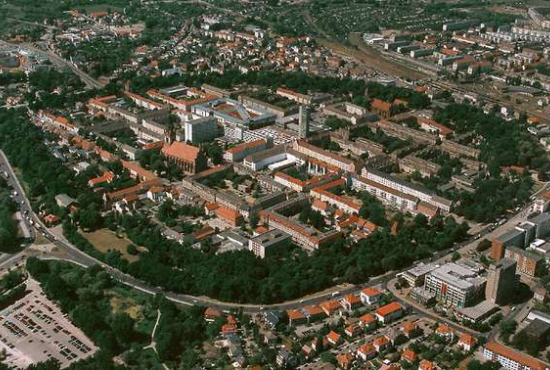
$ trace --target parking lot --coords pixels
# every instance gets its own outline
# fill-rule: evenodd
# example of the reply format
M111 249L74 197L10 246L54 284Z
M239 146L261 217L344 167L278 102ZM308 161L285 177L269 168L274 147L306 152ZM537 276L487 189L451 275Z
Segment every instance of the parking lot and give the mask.
M6 349L6 358L5 362L8 366L16 368L25 368L31 364L54 358L60 362L62 368L67 367L72 363L91 356L97 349L93 344L79 329L72 325L56 304L47 299L36 281L29 279L27 285L31 293L6 309L0 312L0 348Z

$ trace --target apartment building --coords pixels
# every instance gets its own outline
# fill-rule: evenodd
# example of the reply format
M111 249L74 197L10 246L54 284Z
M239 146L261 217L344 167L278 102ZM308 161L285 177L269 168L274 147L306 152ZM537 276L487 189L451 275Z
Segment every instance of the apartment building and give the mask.
M337 208L346 213L351 214L358 214L361 208L361 204L347 197L337 195L330 192L330 190L339 187L346 188L346 181L343 179L339 179L331 182L327 184L317 187L311 190L310 195L315 198L332 205Z
M406 211L415 212L419 200L417 197L413 196L371 180L365 177L353 175L351 178L351 184L352 188L358 191L367 191L375 196L384 203L401 211Z
M488 343L483 350L483 354L486 359L493 361L497 361L501 364L503 368L510 370L546 370L546 365L542 362L523 354L503 345L497 343L493 341Z
M301 140L294 142L293 149L298 152L319 160L334 166L344 171L352 173L357 173L361 169L359 164L349 159L332 153L326 150L320 148Z
M373 168L364 167L362 171L361 175L370 180L384 186L412 196L433 205L446 212L450 212L452 204L450 200L445 199L438 196L433 192L427 189L417 185L388 174L384 173Z
M479 299L483 297L485 288L485 279L479 276L477 272L456 263L448 263L428 273L425 278L424 290L443 303L457 307L466 307L476 303Z
M263 139L259 139L250 142L239 144L232 148L230 148L225 151L223 156L226 161L235 162L241 161L247 156L267 149L272 144L267 141Z

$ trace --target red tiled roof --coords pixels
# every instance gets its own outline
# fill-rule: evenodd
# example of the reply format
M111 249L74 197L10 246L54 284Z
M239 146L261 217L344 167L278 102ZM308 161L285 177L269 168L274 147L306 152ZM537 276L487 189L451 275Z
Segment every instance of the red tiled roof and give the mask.
M383 294L378 289L374 288L371 288L369 287L362 290L362 294L363 294L369 297L372 297Z
M372 314L368 313L360 317L360 321L365 324L369 324L375 322L376 320L375 316Z
M392 302L382 307L381 307L376 310L376 314L381 316L384 317L395 312L403 309L403 307L400 303L396 302Z
M501 355L519 363L524 366L528 366L532 369L537 370L545 370L546 366L544 363L533 358L511 349L495 342L491 342L486 345L486 349L494 353Z
M194 162L197 158L199 154L200 150L199 148L192 146L182 142L175 141L171 145L163 146L162 153L166 156L176 158L188 162Z

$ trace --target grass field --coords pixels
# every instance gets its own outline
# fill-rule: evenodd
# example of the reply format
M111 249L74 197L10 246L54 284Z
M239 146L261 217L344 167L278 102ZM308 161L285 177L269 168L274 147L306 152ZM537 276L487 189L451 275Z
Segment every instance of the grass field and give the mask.
M131 263L137 261L140 257L132 255L127 252L127 246L133 243L125 238L118 238L114 233L107 229L101 229L96 231L88 233L81 233L99 252L105 253L111 250L115 250L121 252L123 258Z

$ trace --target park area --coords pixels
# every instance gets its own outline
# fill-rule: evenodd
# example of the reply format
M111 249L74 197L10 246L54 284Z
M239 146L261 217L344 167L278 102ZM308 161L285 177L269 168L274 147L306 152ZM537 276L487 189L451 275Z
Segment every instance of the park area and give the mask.
M94 247L94 248L103 253L106 253L111 250L119 251L121 253L121 257L126 260L130 263L132 263L138 260L140 256L130 254L127 250L129 245L132 245L132 242L125 238L120 238L111 231L107 229L101 229L91 232L83 232L82 234Z

